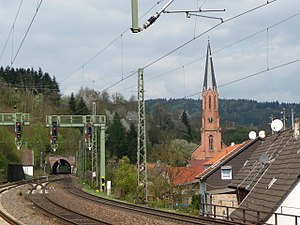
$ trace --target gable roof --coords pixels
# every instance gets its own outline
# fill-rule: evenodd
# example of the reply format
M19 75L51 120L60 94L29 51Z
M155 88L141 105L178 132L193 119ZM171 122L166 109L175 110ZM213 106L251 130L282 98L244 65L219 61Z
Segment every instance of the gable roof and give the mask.
M269 163L264 163L263 160L271 161L275 159L279 153L288 142L293 136L287 131L283 131L279 133L268 137L264 141L252 154L249 158L248 161L235 177L232 182L229 186L231 187L243 189L247 191L250 191L263 174L268 167Z
M233 145L232 145L226 148L220 152L211 159L204 163L206 164L203 165L211 165L217 162L221 159L225 157L232 151L236 150L241 144L235 144Z
M252 221L257 221L257 211L261 211L259 215L262 222L267 221L272 215L299 181L300 169L300 140L294 138L292 129L267 137L266 140L253 153L247 164L238 174L236 179L231 186L235 185L236 187L251 191L241 203L239 207L249 209L254 211L246 211L245 219ZM243 218L242 210L235 210L231 215L232 218Z
M188 184L195 183L197 182L195 177L201 172L204 170L204 167L170 167L169 169L168 167L168 172L171 184L174 186L179 186Z
M258 140L262 140L259 137L251 141L246 141L240 144L236 144L229 147L225 149L217 155L212 159L207 162L206 164L209 164L214 163L204 171L198 175L197 174L197 178L202 180L207 178L213 173L230 160L240 153L245 150L250 146L257 142Z
M190 159L192 160L188 161L188 167L199 167L203 168L204 171L204 167L205 163L209 160L202 159L198 160L200 159Z

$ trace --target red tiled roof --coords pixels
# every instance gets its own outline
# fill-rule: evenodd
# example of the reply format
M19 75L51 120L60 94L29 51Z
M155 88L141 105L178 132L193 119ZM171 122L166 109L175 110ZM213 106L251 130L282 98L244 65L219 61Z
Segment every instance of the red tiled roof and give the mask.
M170 181L173 186L177 186L191 183L195 181L196 181L196 179L195 177L204 170L204 167L200 167L172 167L168 168L168 172L170 179Z
M235 144L233 145L232 145L226 148L220 152L215 156L211 159L206 162L205 161L205 165L211 165L215 163L220 159L232 151L238 148L241 144Z
M156 164L157 163L147 163L147 170L153 170L155 168Z
M203 167L204 170L204 167L205 163L209 160L202 159L204 160L193 159L188 162L190 168L191 167Z

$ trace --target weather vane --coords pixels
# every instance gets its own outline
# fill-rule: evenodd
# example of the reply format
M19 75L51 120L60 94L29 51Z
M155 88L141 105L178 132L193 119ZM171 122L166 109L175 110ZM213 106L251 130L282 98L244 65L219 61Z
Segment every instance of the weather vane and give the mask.
M212 19L217 19L223 22L223 18L217 17L201 15L198 13L209 12L222 12L226 10L224 9L204 9L200 8L196 10L166 10L173 2L175 0L170 0L157 12L152 16L144 23L142 28L139 27L138 22L138 0L131 0L132 12L132 25L131 30L133 33L137 33L143 31L141 30L146 29L151 25L159 18L162 13L185 13L187 18L189 18L192 16L197 16Z

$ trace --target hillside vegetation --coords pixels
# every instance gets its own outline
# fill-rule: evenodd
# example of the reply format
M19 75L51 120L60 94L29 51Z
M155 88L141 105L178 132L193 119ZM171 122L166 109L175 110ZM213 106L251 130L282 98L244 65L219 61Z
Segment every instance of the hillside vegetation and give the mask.
M107 118L107 129L106 154L107 160L117 161L126 156L132 164L136 163L137 115L137 102L135 96L127 100L117 92L111 95L106 92L99 92L86 88L67 96L62 96L55 77L43 72L42 69L18 69L7 67L0 67L0 113L10 113L17 112L30 113L30 125L23 128L23 149L32 149L35 154L35 168L39 169L42 151L43 158L53 154L49 142L49 128L45 128L45 119L46 115L92 114L92 103L96 101L98 114L105 114ZM187 99L152 99L146 101L147 137L148 161L153 162L159 160L175 166L184 166L194 148L200 143L199 132L201 125L201 100ZM234 100L220 99L220 117L224 143L228 145L232 142L241 142L247 139L249 131L253 130L258 131L263 129L270 134L270 118L272 114L278 118L282 116L281 111L285 108L288 115L292 108L296 113L295 118L300 110L300 104L288 104L276 102L261 102L240 99ZM0 175L5 178L7 163L20 163L20 155L14 144L14 127L0 126ZM76 154L82 137L82 129L59 128L59 147L55 154L67 156ZM290 116L285 123L290 127Z

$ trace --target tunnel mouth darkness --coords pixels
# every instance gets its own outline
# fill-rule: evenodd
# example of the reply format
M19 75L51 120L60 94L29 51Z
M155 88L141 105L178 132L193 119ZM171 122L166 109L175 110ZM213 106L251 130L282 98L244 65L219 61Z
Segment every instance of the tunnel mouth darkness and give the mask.
M67 160L63 159L60 159L58 160L53 164L52 169L52 174L71 174L71 166L69 162Z

